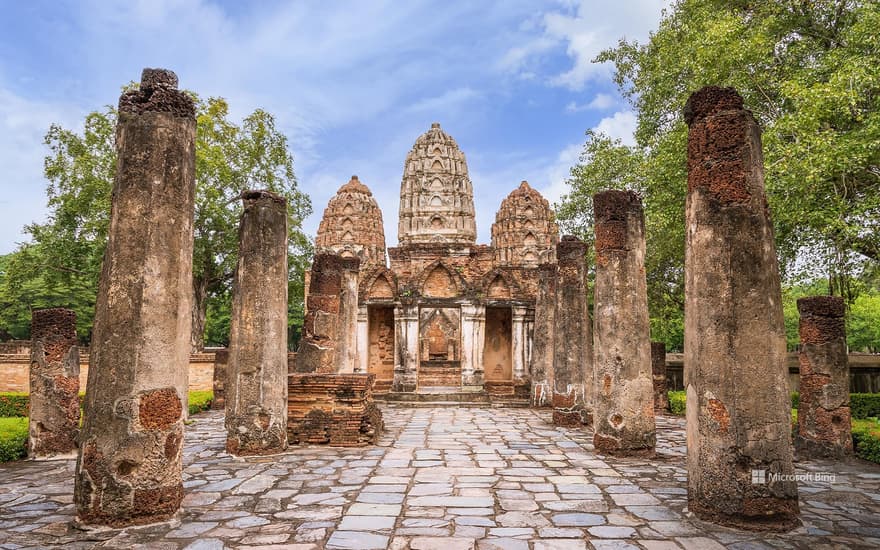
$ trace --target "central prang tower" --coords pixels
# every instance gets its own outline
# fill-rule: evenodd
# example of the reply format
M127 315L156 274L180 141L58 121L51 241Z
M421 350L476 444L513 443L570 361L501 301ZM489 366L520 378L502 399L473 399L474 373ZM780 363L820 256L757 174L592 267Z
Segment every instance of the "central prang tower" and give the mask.
M453 138L441 130L439 123L433 123L431 128L417 139L411 151L407 154L401 186L399 218L399 233L398 238L400 246L425 243L434 243L474 245L476 237L476 232L472 185L468 173L465 157Z

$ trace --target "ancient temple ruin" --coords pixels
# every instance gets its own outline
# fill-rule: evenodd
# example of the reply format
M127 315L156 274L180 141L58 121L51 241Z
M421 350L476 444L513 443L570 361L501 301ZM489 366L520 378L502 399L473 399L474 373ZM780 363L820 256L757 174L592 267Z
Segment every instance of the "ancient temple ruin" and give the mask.
M327 254L360 260L355 294L343 292L357 312L350 315L341 303L336 324L355 319L355 330L340 332L356 341L339 343L357 351L351 360L337 360L331 371L374 373L376 393L403 394L467 394L506 399L543 396L536 400L549 404L553 377L554 361L532 353L540 272L542 268L555 279L559 231L550 203L524 181L502 201L491 230L492 245L477 244L473 192L465 156L453 138L436 123L418 138L405 160L400 193L398 246L386 251L382 214L369 188L354 175L330 200L319 227L316 243L318 255ZM307 287L307 309L324 303L310 296L320 290ZM563 339L588 346L588 339L577 336ZM308 287L320 280L307 276ZM572 352L583 357L581 349Z

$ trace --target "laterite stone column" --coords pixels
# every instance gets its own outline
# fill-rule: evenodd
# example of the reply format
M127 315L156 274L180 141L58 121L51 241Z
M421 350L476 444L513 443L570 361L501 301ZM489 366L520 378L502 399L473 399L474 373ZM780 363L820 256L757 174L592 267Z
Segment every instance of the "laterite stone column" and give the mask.
M213 380L213 394L211 406L211 410L221 410L225 409L227 378L228 380L227 372L229 353L228 348L216 350L214 359Z
M531 406L536 407L550 405L554 388L553 379L553 368L555 349L556 288L557 276L557 264L543 264L538 267L538 284L534 318L534 325L530 371L532 375L532 389Z
M596 265L594 311L594 355L595 375L594 446L597 452L623 456L653 456L656 443L650 337L645 268L645 238L644 215L640 198L634 192L613 190L594 194Z
M686 208L684 373L687 401L688 508L701 519L748 529L788 530L797 524L798 504L792 460L789 387L787 379L786 348L780 279L772 226L764 190L761 132L751 113L743 108L743 100L733 88L706 87L691 95L683 112L688 126L688 188Z
M805 457L841 458L853 453L849 385L849 373L845 327L845 305L842 297L824 296L798 298L797 305L800 316L799 330L801 346L799 357L800 381L798 419L798 434L795 441L798 452Z
M320 253L315 255L310 273L309 292L307 299L307 312L304 319L303 336L297 353L296 372L303 373L309 372L335 374L342 372L353 372L356 353L355 335L345 333L356 328L351 321L356 321L357 303L356 285L350 283L359 270L360 262L359 258L345 258L336 254Z
M76 440L79 433L80 409L78 396L80 367L76 330L76 316L74 311L62 308L38 309L32 312L29 384L29 425L28 456L33 457L49 457L73 452L77 449Z
M226 449L229 453L241 456L276 454L287 448L287 377L288 249L287 204L284 198L268 191L248 191L243 194L243 211L240 222L238 262L234 278L227 377L225 426L227 431Z
M553 377L554 387L552 399L554 425L575 426L590 424L592 411L592 377L593 373L591 331L586 290L586 243L573 236L564 236L557 246L558 274L556 300Z
M666 411L669 409L667 376L666 353L665 343L661 342L651 342L651 356L654 396L654 407L655 411Z
M169 519L179 508L183 495L181 460L183 437L183 414L186 406L192 305L192 255L193 249L195 108L190 96L178 90L175 73L161 69L144 69L139 90L126 92L120 97L116 132L117 166L114 183L107 244L99 283L84 410L85 420L76 470L74 498L79 522L113 526L143 524Z

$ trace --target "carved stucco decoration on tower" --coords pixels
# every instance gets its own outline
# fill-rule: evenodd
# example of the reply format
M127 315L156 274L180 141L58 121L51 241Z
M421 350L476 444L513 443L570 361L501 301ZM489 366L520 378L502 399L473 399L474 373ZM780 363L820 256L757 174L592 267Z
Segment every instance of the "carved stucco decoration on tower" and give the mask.
M536 190L529 186L528 182L522 181L519 187L510 193L502 202L496 216L496 220L492 227L492 246L495 252L495 260L499 266L536 267L542 263L550 263L555 261L555 248L559 238L559 231L554 214L547 200Z
M440 243L470 245L475 244L476 232L472 184L469 178L465 157L453 138L440 129L439 123L433 123L431 129L419 137L406 158L401 188L399 228L399 241L401 246L422 243Z
M355 174L349 182L342 186L329 202L319 226L316 239L317 253L324 252L338 254L344 257L358 257L361 261L362 270L372 267L385 267L385 243L382 213L376 201L368 187L359 181Z

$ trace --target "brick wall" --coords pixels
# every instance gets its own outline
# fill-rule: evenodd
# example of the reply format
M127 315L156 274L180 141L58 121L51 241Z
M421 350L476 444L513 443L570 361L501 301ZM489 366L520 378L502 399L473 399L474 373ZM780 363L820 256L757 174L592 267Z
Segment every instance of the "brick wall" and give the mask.
M28 392L29 362L29 354L0 354L0 392ZM193 354L190 359L189 370L189 390L212 390L213 384L214 352L209 353ZM85 391L88 372L88 358L87 351L80 350L80 391Z

